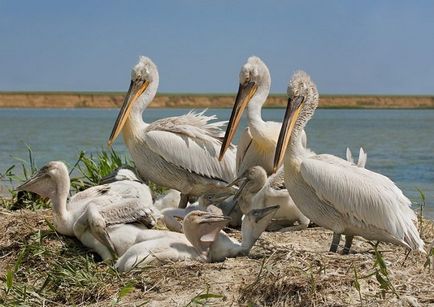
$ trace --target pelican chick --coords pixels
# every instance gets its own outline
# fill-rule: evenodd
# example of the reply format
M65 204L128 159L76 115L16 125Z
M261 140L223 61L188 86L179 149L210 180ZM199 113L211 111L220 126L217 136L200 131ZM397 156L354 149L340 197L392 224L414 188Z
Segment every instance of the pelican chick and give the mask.
M212 190L200 196L197 202L190 204L185 208L166 208L161 211L163 222L170 231L183 232L182 222L181 224L178 219L182 219L189 213L196 210L203 211L209 211L208 208L212 206L221 211L221 214L231 218L241 219L241 216L238 216L237 210L234 210L234 203L231 196L235 194L236 190L231 187L225 187ZM229 223L231 226L231 221Z
M283 159L284 163L285 184L292 198L301 212L313 222L334 232L330 251L336 252L341 233L350 236L361 236L369 240L375 240L387 242L422 251L424 244L415 225L417 219L415 213L410 209L411 202L389 178L382 175L357 166L343 159L328 154L316 155L307 154L302 144L301 135L302 130L310 119L318 105L319 98L316 86L305 72L297 71L289 82L288 91L288 102L276 150L273 170L278 169ZM351 242L347 242L348 249L343 252L349 252Z
M122 131L125 143L141 177L145 180L149 180L161 186L176 189L182 193L180 207L185 208L189 196L200 196L212 187L224 186L235 178L235 147L228 145L230 149L226 158L219 161L218 154L221 144L223 122L209 122L217 118L213 116L205 116L204 112L198 113L191 112L181 116L164 118L149 124L143 121L142 113L152 101L156 94L159 82L159 74L156 66L148 57L140 57L139 62L132 68L130 85L108 141L110 146Z
M174 189L169 189L166 193L157 198L154 203L154 206L161 211L168 208L177 208L180 202L181 198L181 193L178 191Z
M111 225L135 222L140 222L149 227L153 227L158 214L153 208L150 190L146 185L133 181L119 181L108 184L92 187L76 194L67 201L70 189L70 180L68 170L65 164L59 161L52 161L43 167L31 178L16 189L20 191L30 191L38 194L43 197L48 197L52 202L54 225L59 233L69 236L75 236L85 245L92 248L95 244L93 238L85 233L89 232L109 250L113 257L119 255L108 234L106 228Z
M269 206L278 204L280 207L274 216L274 219L280 221L285 221L291 225L297 222L299 226L295 226L282 229L280 231L295 230L299 230L307 228L309 224L309 219L301 213L290 196L281 179L283 176L283 170L282 168L275 174L268 177L264 169L260 166L254 166L245 171L241 176L236 179L235 183L241 183L236 197L242 212L245 214L253 209L265 208Z
M117 261L115 266L119 271L124 272L129 271L136 267L141 267L157 262L196 260L206 262L208 253L211 245L215 241L221 230L225 227L229 220L229 218L223 216L201 211L192 211L184 217L185 234L176 232L157 230L141 230L137 228L130 230L139 242L130 246ZM120 240L125 240L121 236Z
M279 205L277 205L267 207L258 209L253 209L243 216L241 227L241 236L242 238L241 243L227 235L224 231L220 231L219 235L215 240L209 249L208 256L208 262L218 262L223 261L227 258L231 258L241 256L247 256L258 239L265 230L276 213L279 209Z

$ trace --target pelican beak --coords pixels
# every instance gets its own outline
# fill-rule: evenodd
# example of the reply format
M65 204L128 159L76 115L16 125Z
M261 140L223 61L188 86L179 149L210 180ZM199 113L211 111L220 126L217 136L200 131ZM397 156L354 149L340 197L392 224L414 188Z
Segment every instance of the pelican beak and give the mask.
M38 182L42 179L49 176L47 174L43 169L41 169L34 175L29 179L16 188L16 191L28 191L33 192L32 186L33 188L34 184Z
M275 214L280 207L279 205L276 205L268 207L259 209L252 209L255 211L254 214L256 222L258 222L262 219L271 214Z
M128 91L124 99L124 101L117 118L109 139L108 142L108 146L111 146L121 131L131 111L133 105L141 95L147 88L149 85L149 81L145 80L144 82L138 82L132 80L129 87Z
M233 197L233 200L236 201L238 200L241 194L241 193L247 184L248 183L247 176L247 171L237 178L232 182L227 185L227 187L232 187L235 185L239 186L238 187L238 189L236 192Z
M283 121L276 148L273 167L273 173L275 173L279 168L283 159L284 153L285 152L289 142L291 134L294 128L301 111L302 107L304 103L304 96L296 96L288 98L288 104L285 113Z
M226 187L232 187L236 185L239 186L240 182L242 182L245 178L244 174L239 177L235 179L235 180L228 184L227 185Z
M228 224L231 219L231 218L227 216L209 213L200 217L199 224L207 223L210 224L218 223L222 223L222 222L226 224L227 222Z
M233 139L236 132L243 112L249 102L253 96L256 92L257 88L257 83L250 81L243 84L240 84L231 115L222 144L220 152L219 159L221 161L227 149L230 145Z

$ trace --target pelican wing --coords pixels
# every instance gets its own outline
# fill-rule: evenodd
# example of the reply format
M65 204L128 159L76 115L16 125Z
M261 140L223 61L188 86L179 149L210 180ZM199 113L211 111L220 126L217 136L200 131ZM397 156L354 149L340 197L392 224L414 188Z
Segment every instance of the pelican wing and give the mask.
M267 180L271 188L275 189L276 190L286 189L286 187L284 181L284 171L283 166L279 168L276 173L269 176Z
M135 222L144 224L149 228L154 226L157 218L159 214L157 210L153 208L144 206L140 200L135 198L125 199L118 198L114 200L115 199L108 199L107 197L107 202L105 202L101 199L96 202L98 205L98 212L103 218L107 226L117 224L131 223Z
M204 116L203 113L193 113L191 112L186 115L158 120L147 127L145 140L150 149L162 157L168 162L194 173L207 177L228 182L232 181L235 177L235 151L233 145L221 161L217 160L221 144L222 128L224 122L219 122L209 123L209 121L216 118L213 116Z
M342 159L329 155L320 155L302 160L300 171L302 176L305 181L315 192L318 197L325 203L333 207L343 215L354 221L367 226L373 226L390 234L412 248L419 249L423 244L420 238L415 225L416 215L410 208L411 202L390 179L382 175L356 166Z
M148 207L152 205L152 197L151 192L149 188L146 184L134 181L124 180L126 181L117 181L109 184L105 184L92 187L78 193L71 197L67 207L73 208L74 205L80 202L88 202L95 199L102 197L104 198L109 197L119 197L122 199L133 198L140 199L142 203Z

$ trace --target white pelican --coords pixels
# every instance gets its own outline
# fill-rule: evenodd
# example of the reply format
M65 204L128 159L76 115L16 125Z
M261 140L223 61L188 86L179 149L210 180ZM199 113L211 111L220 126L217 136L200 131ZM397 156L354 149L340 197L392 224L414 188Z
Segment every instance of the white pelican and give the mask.
M110 225L135 222L141 222L148 227L153 227L159 213L153 209L151 193L147 185L134 181L119 181L90 188L76 194L67 200L70 189L70 180L67 168L63 162L57 161L52 161L43 167L31 178L16 189L20 191L30 191L51 199L53 210L54 226L59 233L70 236L76 236L84 244L90 247L94 246L94 236L108 249L113 256L119 255L108 234L106 228Z
M240 121L242 114L247 105L248 125L241 135L237 147L236 157L237 169L237 176L239 176L251 167L258 165L263 167L269 176L272 172L274 153L281 126L281 123L269 121L264 121L261 116L261 109L267 98L270 90L271 82L271 78L268 68L260 58L253 56L242 66L239 77L239 87L238 91L222 145L219 158L223 158L233 139Z
M369 240L383 241L422 251L424 244L415 225L416 215L410 208L411 202L390 179L380 174L367 170L335 156L325 154L312 156L306 153L301 140L301 131L312 116L318 104L319 98L316 86L305 72L297 71L289 82L288 91L288 103L279 137L274 164L276 171L284 158L285 184L291 196L303 214L315 223L334 231L333 240L330 250L335 252L339 242L340 234L345 234L350 238L355 235L361 236ZM345 251L349 251L351 240L347 240Z
M139 61L133 68L131 74L131 83L107 144L112 144L121 131L130 154L141 177L162 186L176 189L182 193L180 207L185 207L189 195L198 196L206 192L210 187L223 186L235 178L235 148L231 146L229 155L219 162L218 152L221 145L222 127L225 122L208 122L216 116L206 116L202 113L189 113L183 116L164 118L150 124L143 122L142 113L151 102L156 94L159 82L159 77L156 65L148 57L140 57Z
M309 224L309 219L301 213L290 196L287 190L284 186L283 177L283 170L281 167L278 172L268 177L264 169L260 166L254 166L245 171L241 176L236 179L236 183L241 183L236 198L242 212L245 214L253 209L264 208L276 204L280 206L274 217L275 220L284 221L292 225L297 221L299 225L282 229L280 231L295 230L299 230L307 228Z

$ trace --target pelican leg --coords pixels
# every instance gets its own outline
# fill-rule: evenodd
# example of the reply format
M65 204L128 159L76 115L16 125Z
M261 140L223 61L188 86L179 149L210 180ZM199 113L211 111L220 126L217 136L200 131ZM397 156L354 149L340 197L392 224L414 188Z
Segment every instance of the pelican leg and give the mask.
M350 235L346 235L345 238L345 245L343 250L343 254L345 255L349 254L350 249L352 244L353 238L354 237Z
M337 249L339 245L341 237L341 234L335 233L333 233L333 237L332 242L330 248L330 252L337 252Z
M189 200L189 195L185 194L183 194L181 193L180 197L180 201L178 207L179 208L186 208L187 205Z

